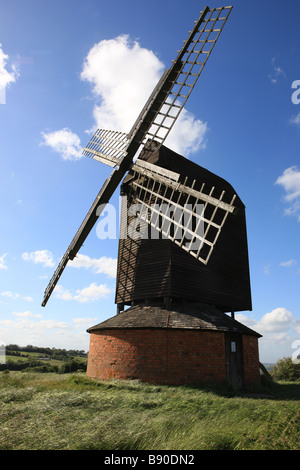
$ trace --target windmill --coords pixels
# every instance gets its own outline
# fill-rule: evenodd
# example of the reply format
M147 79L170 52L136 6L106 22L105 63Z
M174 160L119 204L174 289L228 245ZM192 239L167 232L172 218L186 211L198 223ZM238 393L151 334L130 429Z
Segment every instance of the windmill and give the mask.
M261 336L225 315L225 311L251 310L251 301L244 205L229 183L165 147L164 143L186 103L208 59L232 10L231 6L212 8L205 7L170 68L165 71L136 120L129 133L101 129L97 130L83 151L85 155L114 168L111 175L105 182L57 267L45 291L42 307L46 305L69 260L74 259L113 194L121 182L122 205L116 295L119 315L88 330L95 337L108 330L141 329L155 329L158 339L160 329L190 329L227 332L226 351L222 355L228 363L231 354L229 344L240 344L242 334L256 339ZM91 337L89 375L105 377L105 367L96 365L99 352ZM229 374L238 374L240 381L243 360L239 359L238 366L229 368ZM126 364L116 366L120 373L107 372L107 377L120 376L128 369ZM137 378L143 376L149 365L136 374ZM139 237L130 236L129 227L138 233ZM138 209L136 215L130 212L133 205ZM124 373L126 377L134 377L135 373ZM165 368L171 374L167 358ZM117 364L119 359L113 359L110 364ZM195 302L200 302L202 306L197 309ZM151 231L152 237L142 236ZM157 374L152 380L160 381ZM234 341L228 341L236 334ZM126 305L131 307L123 312ZM114 353L110 350L107 357Z
M173 63L172 67L165 71L136 120L129 134L107 130L98 130L82 153L115 168L105 182L57 267L45 291L42 306L45 306L69 260L73 260L113 194L124 177L131 170L145 172L153 170L156 174L159 170L139 162L133 163L136 154L149 138L163 144L185 105L202 71L231 11L232 7L226 7L211 9L205 7L195 25Z

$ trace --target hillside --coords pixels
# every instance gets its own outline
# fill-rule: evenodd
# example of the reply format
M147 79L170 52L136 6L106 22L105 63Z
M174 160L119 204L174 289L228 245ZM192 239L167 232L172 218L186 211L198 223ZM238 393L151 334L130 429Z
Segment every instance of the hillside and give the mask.
M5 347L5 357L3 357L0 363L0 371L8 370L13 371L22 370L42 372L57 372L61 373L81 371L86 370L87 358L87 354L82 350L69 350L44 347L40 347L29 345L24 347L13 344L11 344Z
M28 449L33 450L167 450L220 450L243 449L300 450L300 414L299 409L300 383L274 383L268 387L236 393L224 387L199 387L187 386L177 387L142 384L137 381L120 381L102 382L90 380L83 374L48 374L2 371L0 375L0 420L1 424L0 450Z

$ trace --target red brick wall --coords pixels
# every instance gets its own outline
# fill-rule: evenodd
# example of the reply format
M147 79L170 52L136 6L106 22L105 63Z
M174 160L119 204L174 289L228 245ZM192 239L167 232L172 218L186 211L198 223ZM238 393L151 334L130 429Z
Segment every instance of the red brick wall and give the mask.
M183 330L127 329L115 329L113 330L101 330L91 333L87 372L87 376L104 380L108 380L112 378L123 379L139 379L146 382L178 385L183 384L210 381L220 382L226 380L225 337L223 332L209 331ZM258 340L254 336L243 335L244 380L246 385L260 382L259 365Z
M257 337L248 335L243 335L243 350L244 368L244 372L245 384L258 383L260 382L259 357L258 345L258 341Z
M112 378L125 379L133 379L137 378L143 381L153 383L167 383L176 385L190 383L197 383L205 381L226 381L225 349L224 332L185 330L125 329L115 330L101 330L91 333L87 372L87 376L107 380Z

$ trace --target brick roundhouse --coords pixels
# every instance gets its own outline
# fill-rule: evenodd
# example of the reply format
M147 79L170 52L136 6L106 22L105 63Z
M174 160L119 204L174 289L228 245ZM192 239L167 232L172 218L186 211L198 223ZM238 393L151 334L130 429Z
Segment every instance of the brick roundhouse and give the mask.
M184 303L168 310L152 303L151 305L144 304L131 307L118 315L88 329L90 336L90 345L87 376L104 380L115 379L138 379L144 382L176 385L192 383L230 381L235 388L240 388L245 385L260 382L259 369L258 339L260 335L222 312L207 305Z

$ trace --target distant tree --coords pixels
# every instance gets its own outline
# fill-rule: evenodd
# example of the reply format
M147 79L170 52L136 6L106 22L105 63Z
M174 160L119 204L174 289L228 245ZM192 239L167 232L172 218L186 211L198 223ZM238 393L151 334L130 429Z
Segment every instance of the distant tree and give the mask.
M291 357L285 357L279 360L278 360L275 366L272 366L271 371L270 370L272 377L276 380L300 381L300 364L296 364L292 361Z
M62 366L59 368L59 372L63 374L65 373L69 373L79 371L85 371L86 369L86 364L82 362L75 359L71 359L69 360L64 362Z

